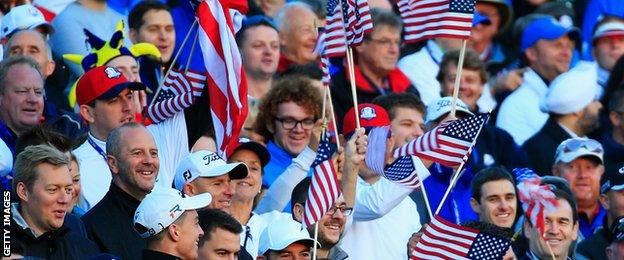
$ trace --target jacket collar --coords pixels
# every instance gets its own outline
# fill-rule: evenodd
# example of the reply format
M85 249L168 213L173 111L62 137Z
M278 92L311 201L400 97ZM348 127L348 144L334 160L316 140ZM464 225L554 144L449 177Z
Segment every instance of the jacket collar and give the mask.
M132 218L134 217L134 213L140 203L140 201L124 191L122 189L112 182L111 183L110 188L106 196L108 196L125 212Z
M148 249L144 249L143 252L143 259L147 259L158 260L162 259L163 260L173 260L182 259L179 257L166 253L158 251L156 251Z

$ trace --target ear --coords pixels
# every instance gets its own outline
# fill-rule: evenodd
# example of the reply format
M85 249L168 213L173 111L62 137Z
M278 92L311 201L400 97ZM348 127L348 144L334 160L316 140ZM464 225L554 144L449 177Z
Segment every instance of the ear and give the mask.
M613 126L619 126L621 123L620 119L617 113L617 112L612 111L610 112L609 113L609 118Z
M296 221L301 222L303 219L303 215L305 211L305 210L304 206L299 203L295 203L294 207L293 208L293 213L292 211L293 216Z
M578 220L577 223L574 224L573 231L571 235L572 240L575 241L576 241L578 237L578 233L579 225Z
M173 242L174 241L179 241L181 237L177 227L176 224L170 224L167 228L168 235L169 235Z
M138 31L135 29L129 29L129 38L133 44L136 44L138 40Z
M605 248L605 252L608 259L615 259L613 252L614 251L611 245L609 245Z
M111 155L107 155L107 163L110 169L112 174L115 175L119 174L119 170L118 163L117 159L113 156Z
M84 105L80 105L79 109L79 113L82 118L90 124L93 124L95 120L94 116L94 112L92 107L82 104Z
M194 196L195 194L194 186L190 183L185 183L183 186L183 193L188 196Z
M527 219L525 218L523 225L523 233L526 238L530 238L530 236L531 228Z
M275 124L274 122L271 122L267 123L266 127L268 131L272 134L275 134Z
M470 201L470 205L472 209L475 213L479 215L481 214L480 209L480 205L478 201L474 198L471 198Z
M529 47L525 52L525 54L527 58L530 62L537 60L539 58L536 50L535 47Z
M599 199L599 201L603 208L608 211L609 209L609 197L605 194L600 194Z
M20 199L25 202L28 202L29 200L29 194L26 186L23 182L19 182L16 186L16 191L19 198Z
M561 177L558 169L557 163L555 163L551 168L552 175L554 176Z
M54 72L55 66L56 65L54 61L55 60L49 60L49 62L47 63L45 68L43 68L44 70L44 74L46 77L50 75Z

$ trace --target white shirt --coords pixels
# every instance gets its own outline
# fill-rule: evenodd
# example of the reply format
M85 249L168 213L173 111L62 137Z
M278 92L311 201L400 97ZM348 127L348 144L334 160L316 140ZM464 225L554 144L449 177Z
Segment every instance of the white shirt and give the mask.
M426 46L417 52L406 56L399 60L397 65L402 72L408 77L412 84L418 91L421 99L425 105L426 105L441 97L441 87L436 77L439 71L439 62L441 62L444 52L433 40L429 40Z
M10 149L9 148L1 138L0 141L0 177L4 177L6 175L10 172L11 172L13 165L13 155Z
M79 199L78 206L86 211L87 211L98 203L108 191L112 180L112 174L104 157L99 153L95 149L87 140L81 145L73 151L73 152L77 159L81 176L81 193L82 199ZM99 140L89 133L88 136L102 151L106 153L106 142Z
M540 111L540 104L544 99L549 88L542 79L536 72L529 68L523 75L524 83L504 100L501 104L497 119L496 126L508 132L513 137L516 144L521 145L528 139L539 131L548 119L548 114Z
M153 124L147 127L148 131L152 134L157 146L159 158L159 171L156 180L155 187L172 187L175 170L179 163L185 156L189 154L188 139L184 114L185 113L181 112L168 119L157 124ZM98 203L108 191L112 180L112 174L105 159L91 145L87 140L80 146L73 151L78 160L81 175L82 197L85 199L80 199L78 204L83 210L87 211ZM93 137L89 132L89 138L106 153L106 143Z
M358 178L355 203L352 223L348 224L339 246L348 254L350 259L407 259L406 245L411 235L422 227L415 202L408 196L413 190L399 185L382 178L374 184L370 185L360 178ZM426 168L419 159L413 157L421 182L430 175Z

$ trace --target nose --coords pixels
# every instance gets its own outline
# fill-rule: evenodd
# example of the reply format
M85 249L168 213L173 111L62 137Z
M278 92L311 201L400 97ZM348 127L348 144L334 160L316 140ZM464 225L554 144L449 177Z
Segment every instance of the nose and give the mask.
M60 204L67 204L71 201L72 197L72 193L70 193L63 191L64 192L59 192L61 193L59 197L58 198L57 202Z
M226 188L224 192L224 194L227 196L231 196L229 197L233 196L235 191L234 190L234 184L233 186L231 182L229 182L226 184Z

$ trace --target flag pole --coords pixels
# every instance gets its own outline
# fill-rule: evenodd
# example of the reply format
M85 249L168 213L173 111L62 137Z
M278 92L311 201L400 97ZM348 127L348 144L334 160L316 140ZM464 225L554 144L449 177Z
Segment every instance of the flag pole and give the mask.
M347 50L347 60L348 70L350 77L350 82L352 95L353 99L355 116L356 125L356 129L359 129L360 127L358 106L356 90L355 78L354 69L354 61L352 47L349 46Z
M336 133L336 145L339 150L341 146L340 141L338 135L338 131L335 114L332 99L331 95L331 91L328 87L327 92L327 93L329 100L329 106L332 118L332 122L334 129Z
M463 168L467 160L467 158L465 161L464 159L455 173L452 177L448 187L435 212L436 216L438 214L442 207L447 197L450 192L454 187L464 171L462 171ZM474 139L471 144L470 149L472 149L476 143L481 131L482 131L483 127L487 122L487 121L480 126L478 131ZM490 111L489 110L488 114L492 112Z
M421 190L423 196L427 211L429 215L431 221L433 218L433 216L431 208L427 194L426 190L425 189L424 180L420 182Z
M192 31L198 23L198 19L195 19L184 39L172 61L170 64L171 64L164 75L154 95L154 97L151 101L148 107L149 107L153 105L161 90L163 85L166 78L170 73L173 66L176 62L178 58ZM190 56L189 54L189 59L192 55L192 52Z
M453 91L453 96L451 109L450 116L452 118L456 118L456 108L458 97L460 85L463 66L467 41L465 38L463 41L462 39L462 46L460 50L459 61L458 59L457 65L456 74Z
M195 35L195 39L193 43L191 48L189 57L186 62L185 67L184 73L186 74L188 72L193 55L196 44L198 42L199 30L197 30Z
M320 221L316 221L314 225L315 226L314 231L314 242L313 249L312 260L316 260L317 258L317 250L318 232L318 222Z

